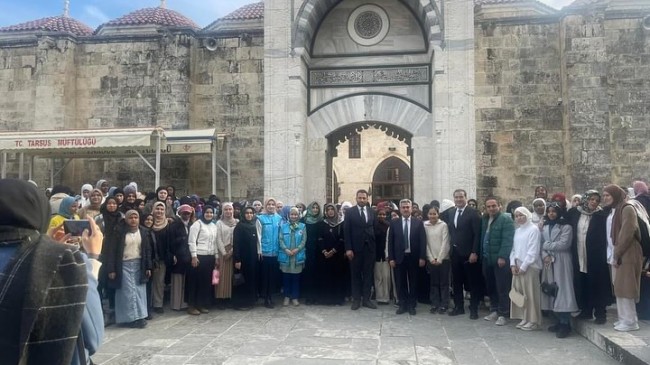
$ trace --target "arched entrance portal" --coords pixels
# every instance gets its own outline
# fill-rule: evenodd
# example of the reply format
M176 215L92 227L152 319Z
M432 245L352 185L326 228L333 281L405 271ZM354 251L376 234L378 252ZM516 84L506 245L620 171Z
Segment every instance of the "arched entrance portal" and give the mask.
M371 203L376 203L380 200L391 199L412 198L412 163L411 134L396 126L380 122L359 122L347 125L327 135L326 192L326 198L328 202L338 202L353 199L357 190L364 189L369 191ZM383 196L388 192L391 196ZM398 171L390 170L397 167Z

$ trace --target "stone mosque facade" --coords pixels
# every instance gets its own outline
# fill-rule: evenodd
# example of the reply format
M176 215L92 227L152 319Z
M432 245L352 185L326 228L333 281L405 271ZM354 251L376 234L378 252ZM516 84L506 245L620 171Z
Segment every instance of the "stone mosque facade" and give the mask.
M578 0L559 11L533 0L267 0L249 4L201 29L192 20L165 6L141 9L92 29L65 14L0 28L0 131L159 127L169 130L213 128L228 135L231 152L232 199L254 199L271 196L287 202L353 200L356 188L370 189L373 200L410 197L421 203L451 197L454 189L465 188L471 197L495 196L529 202L537 185L546 185L549 192L579 193L613 182L623 185L650 177L650 2L643 0ZM143 190L155 190L152 175L138 159L79 159L65 165L62 159L35 159L34 180L41 186L49 185L49 169L63 167L55 182L75 187L103 178L120 187L137 180ZM180 193L227 195L225 179L219 179L216 191L211 191L210 162L208 157L163 156L161 183L175 185ZM5 167L8 177L18 177L17 154L8 152ZM219 152L216 158L225 165L226 154Z

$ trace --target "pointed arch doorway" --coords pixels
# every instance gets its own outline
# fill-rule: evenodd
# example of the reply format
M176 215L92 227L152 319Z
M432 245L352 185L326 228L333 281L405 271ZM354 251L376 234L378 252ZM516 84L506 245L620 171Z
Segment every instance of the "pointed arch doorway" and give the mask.
M369 191L371 204L375 204L380 201L390 199L412 198L413 190L413 180L411 134L396 126L381 122L360 122L350 124L338 129L326 136L327 140L326 179L326 198L327 202L339 203L353 199L356 191L362 189Z

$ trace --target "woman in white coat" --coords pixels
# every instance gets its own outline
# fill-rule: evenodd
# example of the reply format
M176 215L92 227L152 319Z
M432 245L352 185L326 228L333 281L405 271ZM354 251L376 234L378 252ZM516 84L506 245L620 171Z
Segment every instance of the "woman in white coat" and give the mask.
M514 213L514 218L517 225L513 241L513 247L510 256L511 269L513 277L512 282L512 289L524 296L524 304L521 308L511 301L510 314L512 319L521 319L521 322L515 327L527 331L540 329L542 320L541 309L541 293L539 275L542 268L542 262L540 254L541 235L538 226L532 222L532 214L526 207L518 207Z

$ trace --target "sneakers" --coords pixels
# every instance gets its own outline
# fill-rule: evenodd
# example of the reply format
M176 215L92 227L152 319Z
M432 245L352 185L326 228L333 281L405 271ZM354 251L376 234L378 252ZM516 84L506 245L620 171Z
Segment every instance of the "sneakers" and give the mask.
M193 308L188 308L187 313L191 315L200 315L201 313L198 309L191 307Z
M614 327L615 330L620 332L624 332L635 331L639 330L639 326L638 323L633 323L635 324L629 325L624 323L620 323L619 325Z
M565 324L559 324L558 327L556 334L556 338L565 338L569 336L571 332L571 328L569 325Z
M283 301L283 306L288 306L290 303L290 299L289 297L285 297Z
M503 326L507 324L507 321L505 317L503 316L499 316L495 323L495 325L499 326Z
M294 306L299 306L300 304L298 300L299 299L292 299L291 302Z
M484 317L484 320L489 321L494 321L498 319L499 317L497 313L498 312L491 312L490 314Z
M516 328L520 329L525 326L525 325L529 323L524 319L515 326Z
M539 325L535 323L530 322L528 323L519 328L522 330L527 331L533 331L541 329Z
M209 313L209 310L203 307L201 307L197 309L202 313L205 314Z

